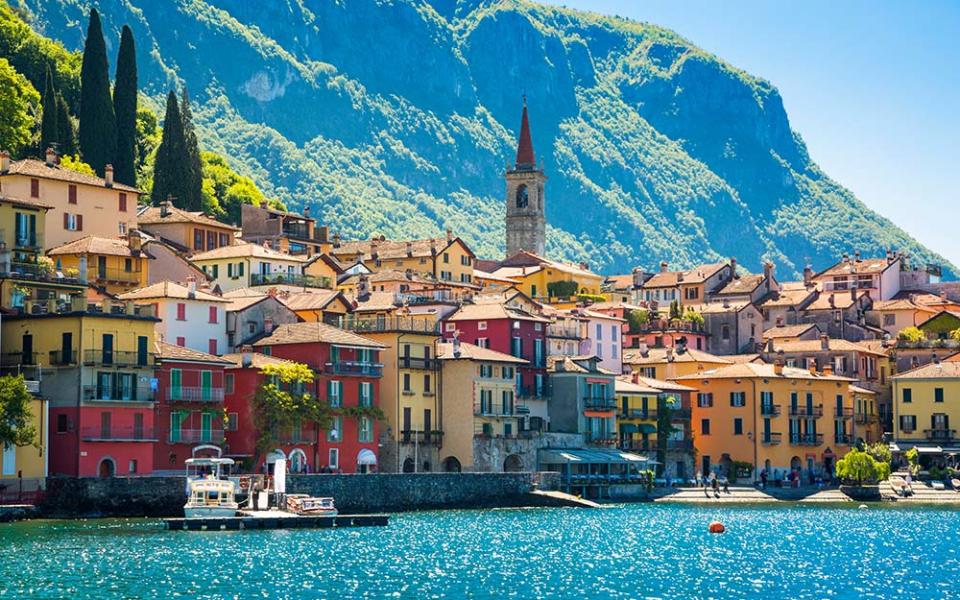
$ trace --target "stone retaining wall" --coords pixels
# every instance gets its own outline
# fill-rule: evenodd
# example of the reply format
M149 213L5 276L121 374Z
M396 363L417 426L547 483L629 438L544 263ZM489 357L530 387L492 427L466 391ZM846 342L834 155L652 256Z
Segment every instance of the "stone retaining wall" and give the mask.
M309 495L334 497L339 510L344 513L394 512L415 510L539 505L539 500L528 493L535 488L553 490L558 488L559 476L555 473L518 472L514 473L438 473L361 475L357 474L331 475L292 475L288 477L287 493L304 493ZM185 501L185 481L183 477L148 477L70 478L48 478L45 499L38 508L42 516L61 518L86 517L148 517L182 516L182 508Z

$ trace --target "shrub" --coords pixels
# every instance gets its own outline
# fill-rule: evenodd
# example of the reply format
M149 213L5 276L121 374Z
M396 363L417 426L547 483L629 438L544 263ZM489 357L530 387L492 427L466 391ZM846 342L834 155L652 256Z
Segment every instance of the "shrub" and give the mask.
M950 332L950 338L955 341L960 341L960 328L959 328Z
M869 453L859 451L854 449L838 461L836 467L836 475L844 481L855 481L859 486L865 482L874 483L889 478L890 468L888 464L876 460Z
M908 327L898 332L898 340L914 343L919 343L925 339L924 333L916 327Z

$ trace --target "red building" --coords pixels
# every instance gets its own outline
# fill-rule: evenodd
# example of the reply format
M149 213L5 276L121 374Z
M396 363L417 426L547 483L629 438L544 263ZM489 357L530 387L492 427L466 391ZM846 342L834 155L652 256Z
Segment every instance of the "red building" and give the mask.
M224 440L223 414L224 400L224 369L233 363L222 358L187 348L161 342L157 344L158 355L156 407L155 420L158 440L154 445L154 473L160 472L183 473L184 461L192 456L195 448L206 445L221 447Z
M383 366L379 361L379 353L385 346L371 339L322 323L296 323L281 325L271 335L254 343L255 348L272 357L284 359L308 365L317 376L314 383L316 396L335 412L334 422L328 430L320 430L314 449L314 455L305 457L310 471L327 468L347 472L370 472L376 470L378 455L378 424L374 409L380 406L380 382Z
M529 361L529 365L520 366L517 370L518 397L520 401L543 399L548 393L546 359L547 352L546 331L550 320L517 307L499 303L466 304L446 318L443 327L443 338L449 342L456 334L461 341L507 354Z

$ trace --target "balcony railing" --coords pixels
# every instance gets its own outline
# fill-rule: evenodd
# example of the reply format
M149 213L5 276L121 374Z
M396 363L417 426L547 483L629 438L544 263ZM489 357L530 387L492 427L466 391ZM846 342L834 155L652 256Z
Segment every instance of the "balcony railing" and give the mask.
M761 416L770 416L772 417L781 415L781 407L779 404L761 403Z
M820 433L816 434L797 434L791 435L790 443L794 445L807 446L819 446L823 444L824 440L824 435Z
M823 406L817 406L809 407L801 405L790 406L790 417L809 417L818 418L823 416Z
M152 368L156 361L156 357L155 353L151 352L142 353L129 351L116 351L108 352L101 350L85 350L83 356L84 365L129 367L137 367Z
M94 279L99 282L113 282L121 284L140 284L142 273L137 271L127 271L123 269L115 268L109 268L103 269L93 268L88 271L89 277Z
M125 388L106 386L89 385L82 387L82 391L83 399L87 401L126 402L152 402L154 399L154 391L148 386L135 386L131 388Z
M78 350L74 349L67 351L59 350L49 351L49 366L69 366L76 365L79 358Z
M549 337L573 339L580 339L584 337L580 328L575 326L570 326L551 324L547 326L546 336Z
M37 365L38 353L34 352L8 352L0 355L0 365L9 367L21 365L28 366Z
M658 418L658 414L656 410L651 410L632 408L620 411L620 418L625 419L655 420Z
M12 235L8 238L6 229L0 229L0 242L7 244L12 248L20 250L38 250L44 248L43 235L34 231L14 230Z
M534 386L519 386L517 389L517 396L520 398L537 400L535 399L544 399L549 398L552 394L552 387L545 385L538 387Z
M657 449L657 445L656 440L649 440L645 441L641 440L624 439L618 443L618 447L624 450L628 450L644 452L655 452Z
M835 434L834 437L835 443L839 445L852 445L853 441L853 436L846 434Z
M768 432L770 433L761 434L761 444L766 445L779 445L782 441L782 433L778 432Z
M588 397L583 398L585 409L612 410L616 408L617 404L616 399L612 397Z
M928 429L924 430L926 438L931 441L952 441L955 437L956 430L943 428L935 428L933 429Z
M474 416L493 417L513 417L517 416L516 406L510 406L505 411L503 406L498 404L494 406L483 407L479 404L474 404Z
M873 423L878 422L879 418L878 415L865 413L857 413L855 416L855 422L858 424L869 424Z
M678 319L669 320L663 319L658 319L651 322L635 326L628 327L627 334L654 334L664 332L678 332L701 333L704 331L702 327L695 323Z
M584 435L585 443L597 445L616 445L618 440L618 436L616 432L609 432L593 433L589 432Z
M288 274L278 273L270 274L254 273L250 275L252 286L265 285L289 285L307 287L331 289L331 281L329 277L298 274Z
M835 407L832 413L835 418L845 419L853 417L853 408L843 407Z
M436 370L438 366L438 361L432 358L410 357L401 357L397 360L400 368L408 369L431 370Z
M80 431L81 438L85 441L94 442L152 442L157 441L154 429L149 427L124 426L98 427L92 426L82 428Z
M318 438L316 430L305 430L301 429L300 431L284 431L279 434L277 440L282 444L315 444Z
M667 439L667 450L684 451L691 451L693 448L693 441L689 439Z
M165 395L165 399L169 402L203 402L222 403L224 398L224 389L213 387L206 388L202 387L181 387L177 388L167 388Z
M439 445L442 441L443 431L418 431L406 430L400 432L400 437L398 441L403 444L432 445Z
M413 315L411 316L372 317L363 317L347 316L341 317L336 325L341 328L360 333L393 332L416 333L431 335L440 335L440 322L432 315Z
M168 439L170 443L184 443L188 444L207 443L220 443L224 438L223 429L189 429L171 430Z
M325 372L329 374L351 376L361 376L378 377L382 376L383 365L379 363L372 363L349 361L341 361L339 362L331 362L325 363Z

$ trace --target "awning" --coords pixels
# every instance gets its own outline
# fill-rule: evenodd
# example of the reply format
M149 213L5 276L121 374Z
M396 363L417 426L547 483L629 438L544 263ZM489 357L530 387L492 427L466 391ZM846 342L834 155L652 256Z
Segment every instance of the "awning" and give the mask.
M368 466L377 464L377 459L375 453L368 449L363 449L358 453L357 460L358 465L368 465Z
M639 425L639 432L645 434L652 434L657 432L657 426L649 423L643 423Z
M612 449L592 449L578 448L576 449L542 449L538 451L538 461L541 465L558 464L635 464L640 463L653 464L647 457L623 451Z
M620 426L620 432L626 434L632 434L638 432L638 427L636 424L626 423L622 423Z
M919 454L940 454L943 452L942 448L938 446L932 447L926 447L916 446L915 448Z

